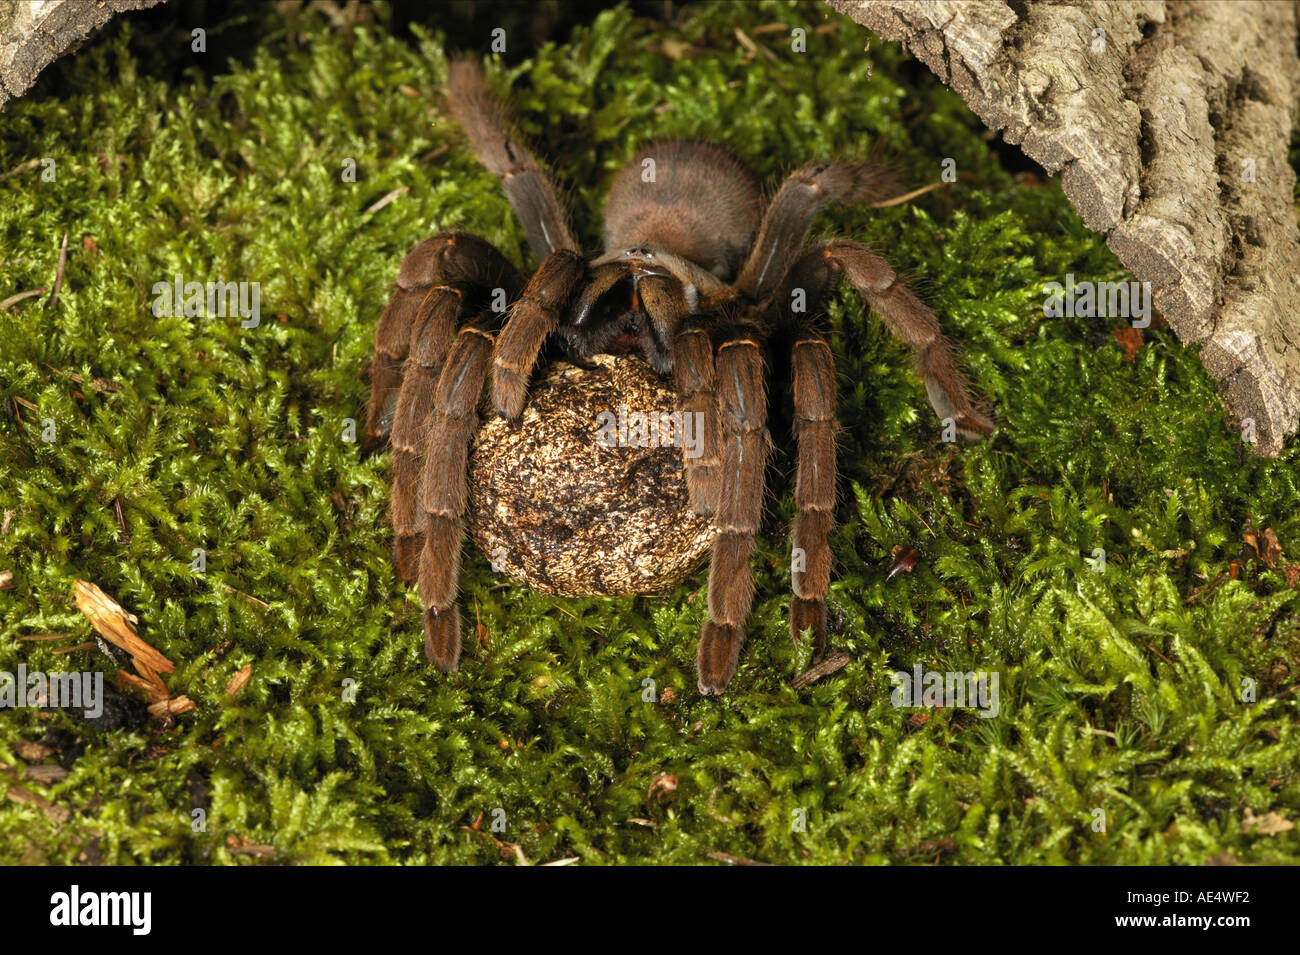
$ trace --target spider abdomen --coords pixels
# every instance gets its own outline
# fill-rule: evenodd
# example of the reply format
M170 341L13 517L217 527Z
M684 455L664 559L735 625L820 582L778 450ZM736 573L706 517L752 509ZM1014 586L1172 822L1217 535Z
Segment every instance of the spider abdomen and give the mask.
M709 142L668 140L644 146L618 173L607 197L604 216L606 253L648 245L660 247L699 265L724 280L733 277L751 244L760 219L761 195L757 181L747 167L727 149Z

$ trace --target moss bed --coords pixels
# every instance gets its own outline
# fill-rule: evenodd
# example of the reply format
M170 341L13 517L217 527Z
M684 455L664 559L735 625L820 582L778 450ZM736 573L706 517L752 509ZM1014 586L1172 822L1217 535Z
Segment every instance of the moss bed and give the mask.
M530 268L523 236L495 179L478 166L438 103L448 49L487 46L475 23L403 22L382 5L351 26L251 3L210 27L211 51L195 55L175 13L121 18L0 113L0 299L54 283L64 234L69 236L62 288L0 311L0 568L14 575L0 595L0 670L117 670L89 641L91 630L73 603L73 579L93 581L140 619L140 635L177 664L166 685L196 709L161 727L134 693L115 696L101 719L31 707L0 712L0 861L123 863L698 863L731 855L773 863L1117 864L1294 861L1300 842L1300 760L1296 693L1300 678L1300 451L1263 461L1250 454L1193 352L1158 327L1120 340L1124 319L1045 318L1046 282L1129 278L1052 183L987 133L959 99L901 51L817 4L709 4L679 8L667 23L659 3L583 17L543 45L521 44L489 65L494 84L511 89L524 128L568 187L587 249L598 247L602 189L639 142L659 136L719 137L771 183L810 157L881 152L911 185L935 182L951 157L958 181L897 207L828 211L814 231L856 237L883 252L937 312L999 420L994 440L965 448L942 443L909 354L847 288L832 305L843 426L831 640L852 662L804 690L791 687L813 652L787 635L789 522L794 514L788 411L775 411L769 517L754 561L759 591L738 676L719 701L695 691L694 646L705 612L704 570L670 594L622 599L555 599L508 586L470 549L462 578L467 637L462 673L438 676L422 661L418 597L394 579L386 514L390 459L345 440L346 419L363 419L373 330L405 250L440 227L472 230ZM893 707L889 671L918 665L937 671L998 670L1000 713ZM261 319L154 316L153 285L188 280L260 282ZM919 550L915 569L889 577L894 546ZM233 699L225 688L248 663L253 676ZM791 51L793 28L807 30L807 52ZM194 548L206 550L206 573L191 570Z

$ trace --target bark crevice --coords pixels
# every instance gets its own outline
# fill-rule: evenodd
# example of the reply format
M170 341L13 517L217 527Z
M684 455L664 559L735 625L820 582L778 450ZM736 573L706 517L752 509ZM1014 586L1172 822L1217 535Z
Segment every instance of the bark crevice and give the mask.
M1201 361L1218 382L1227 407L1242 425L1253 422L1253 451L1275 456L1300 425L1300 321L1291 305L1300 298L1300 250L1288 153L1300 96L1296 4L1205 0L1114 2L1010 3L976 0L826 0L831 6L886 39L900 42L965 99L982 121L1062 180L1062 188L1089 227L1106 235L1109 247L1138 280L1151 282L1154 303L1183 343L1199 345Z

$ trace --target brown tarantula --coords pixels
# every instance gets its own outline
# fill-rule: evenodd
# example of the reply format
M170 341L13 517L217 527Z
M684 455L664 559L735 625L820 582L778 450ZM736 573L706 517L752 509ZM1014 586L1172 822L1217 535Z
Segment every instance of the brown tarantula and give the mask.
M798 465L793 546L804 560L794 567L790 625L794 638L810 629L823 653L831 556L828 543L836 488L835 375L830 348L818 323L821 301L842 276L881 314L891 332L918 351L918 368L935 411L967 439L992 432L992 422L974 407L934 314L905 287L885 260L854 241L836 240L803 246L812 219L824 202L862 203L879 198L885 179L878 167L860 162L812 162L794 171L765 206L756 177L720 145L672 140L648 146L617 174L605 202L603 256L585 262L553 186L525 146L473 60L452 63L447 88L449 106L481 162L498 176L540 265L528 280L487 241L465 233L443 232L420 242L402 261L393 296L377 327L368 428L373 439L390 433L394 452L392 515L398 576L417 583L424 612L425 656L443 672L457 669L462 632L456 600L467 487L468 452L485 379L491 370L491 405L511 422L521 416L532 371L548 339L579 363L593 354L639 352L660 375L672 374L683 412L703 414L703 454L683 457L691 507L713 517L716 532L708 583L708 618L700 636L697 660L699 687L704 694L721 694L735 673L754 591L750 560L763 506L768 445L764 350L778 333L790 339Z

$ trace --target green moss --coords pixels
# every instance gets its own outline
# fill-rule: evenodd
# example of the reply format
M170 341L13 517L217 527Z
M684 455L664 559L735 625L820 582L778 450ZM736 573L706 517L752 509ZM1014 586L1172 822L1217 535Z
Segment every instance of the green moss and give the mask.
M1197 863L1224 851L1251 863L1295 859L1300 833L1242 834L1242 812L1300 814L1295 684L1300 613L1282 572L1300 535L1296 449L1271 462L1248 455L1193 353L1159 330L1126 362L1104 323L1042 317L1043 284L1066 276L1117 281L1126 273L1052 185L1012 172L962 102L895 47L881 44L819 6L704 4L668 27L617 9L493 73L573 196L581 235L595 248L602 188L639 141L666 135L721 137L770 181L812 156L883 151L912 183L935 181L943 158L956 159L959 182L901 207L827 213L818 231L856 236L889 256L962 343L973 380L994 401L1001 430L992 442L960 449L941 444L907 351L846 291L833 306L844 428L832 642L854 656L844 671L799 692L789 682L811 659L786 633L792 459L784 432L772 477L773 512L755 560L759 591L739 675L721 701L694 692L693 645L704 615L704 572L671 595L621 600L556 600L502 585L479 554L466 554L463 604L485 630L455 678L432 674L422 662L418 599L393 579L385 517L390 462L342 440L345 419L362 417L373 327L405 250L440 226L476 231L525 266L524 239L495 180L477 165L435 103L445 68L443 35L417 26L408 41L380 22L345 36L310 18L288 31L260 6L240 22L258 39L228 71L157 71L128 21L118 24L0 115L0 174L39 156L55 160L55 182L33 167L0 180L0 298L53 282L63 233L71 237L58 309L33 298L0 313L0 490L13 588L0 592L0 669L112 668L90 651L55 656L55 641L19 642L23 635L90 632L70 600L74 577L93 580L140 618L142 635L179 664L168 684L198 706L165 732L137 717L114 729L21 708L0 718L0 760L15 765L19 740L50 741L71 774L40 791L75 814L57 828L33 805L0 801L0 859L73 860L94 839L106 862L253 862L228 850L228 835L274 846L276 862L491 862L503 857L488 832L496 808L528 860L694 862L717 850L774 862ZM920 664L936 670L999 669L1000 715L894 709L888 670ZM237 319L154 317L151 287L179 273L188 279L261 282L262 325L244 330ZM1273 527L1287 554L1273 569L1242 546L1243 530ZM922 551L916 571L886 580L895 544ZM808 29L806 54L791 53L787 33L756 29L773 21ZM732 31L739 25L776 55L749 58ZM246 662L254 678L233 702L222 691ZM678 776L676 792L648 795L659 773ZM78 385L70 375L119 383L115 392ZM642 702L647 677L674 699ZM1242 679L1257 681L1258 702L1240 702ZM207 574L190 571L193 548L206 549ZM1105 573L1088 568L1095 547L1107 551ZM401 187L409 190L374 214L370 205ZM193 832L192 807L206 809L206 831ZM1092 831L1093 809L1107 812L1107 832ZM358 182L342 181L344 160L355 159Z

